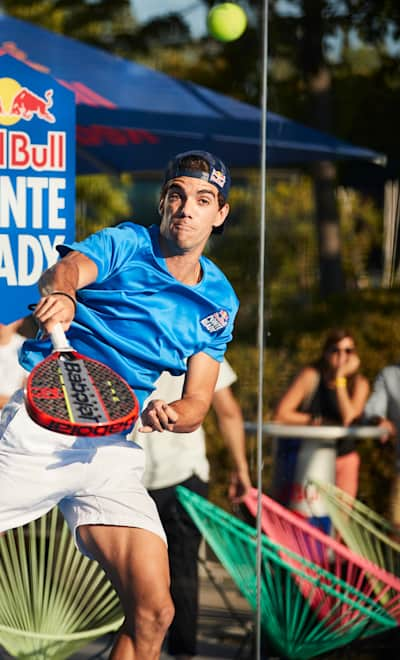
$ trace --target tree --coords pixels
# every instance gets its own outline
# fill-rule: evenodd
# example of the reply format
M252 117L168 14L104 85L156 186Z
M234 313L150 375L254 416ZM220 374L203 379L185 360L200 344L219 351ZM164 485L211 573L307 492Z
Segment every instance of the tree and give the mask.
M385 45L388 33L398 39L400 32L400 9L394 0L297 0L269 0L268 104L270 109L359 144L383 151L396 153L400 147L400 137L397 130L397 100L400 93L400 80L397 55L389 52ZM144 25L137 25L133 18L125 19L129 11L129 0L40 0L29 5L22 0L4 0L4 7L11 13L40 23L156 68L176 77L190 80L257 105L260 101L263 0L248 0L249 26L242 38L232 43L223 44L207 37L193 41L184 13L173 13L156 18ZM339 222L335 194L337 179L336 165L323 161L313 168L320 267L321 292L327 294L343 289ZM208 8L214 0L203 0ZM354 45L354 33L359 40Z
M7 14L42 26L48 29L105 49L115 52L124 51L126 44L135 28L135 22L131 12L129 0L37 0L29 4L24 0L3 0L2 7Z
M277 1L271 3L272 11L271 28L273 36L273 43L277 48L271 60L273 69L275 56L297 64L291 70L297 74L298 85L301 81L307 93L310 107L309 122L314 126L328 131L332 130L331 73L324 56L323 41L326 35L326 26L323 18L328 0L299 0L289 2L297 11L296 26L293 17L279 14ZM201 73L206 74L208 86L216 86L215 73L218 77L218 89L253 102L260 97L260 86L262 63L260 59L262 3L258 0L250 3L253 15L244 37L239 42L223 45L205 37L197 51L203 54L202 58L186 68L186 75L197 82L204 83ZM326 295L343 289L344 281L341 265L339 221L335 197L336 172L332 163L322 162L314 166L317 230L319 249L321 294ZM290 29L295 26L297 39L293 39L293 32L289 35ZM277 37L284 35L284 40L278 42Z
M323 54L323 40L324 36L323 21L324 0L303 0L303 15L301 19L302 33L301 49L303 56L303 71L309 94L311 123L315 127L328 132L332 132L332 74ZM319 251L320 275L320 291L323 296L343 290L344 282L341 259L339 216L335 196L336 172L334 164L328 161L321 161L313 164L314 185L316 204L316 221Z
M399 85L397 58L385 51L385 38L390 31L395 38L400 34L399 9L394 2L355 0L340 3L332 0L287 0L284 6L276 0L270 0L269 108L310 125L358 143L387 152L398 139L394 119L396 104L389 101L389 91L395 99ZM206 38L188 50L181 42L178 55L166 56L162 60L165 72L185 77L258 105L260 96L260 29L262 14L262 1L250 0L250 23L244 37L237 42L224 45ZM316 207L316 226L319 249L321 295L328 295L344 288L340 234L340 224L336 201L337 172L334 163L323 161L312 166ZM364 61L362 73L348 65L351 57ZM355 32L360 43L352 45L350 35ZM358 100L354 90L354 84L361 93ZM388 132L386 126L391 126L392 137ZM157 53L162 57L160 45ZM368 103L368 114L364 111Z

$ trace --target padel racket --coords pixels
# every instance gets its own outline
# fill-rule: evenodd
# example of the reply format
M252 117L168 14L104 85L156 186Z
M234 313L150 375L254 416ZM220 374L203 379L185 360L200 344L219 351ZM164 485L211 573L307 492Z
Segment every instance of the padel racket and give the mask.
M110 368L102 363L79 354L69 345L61 324L57 324L50 336L53 346L53 352L33 369L27 380L25 400L28 413L35 422L48 429L61 433L70 435L98 437L126 431L132 427L139 415L139 406L135 394L126 381Z

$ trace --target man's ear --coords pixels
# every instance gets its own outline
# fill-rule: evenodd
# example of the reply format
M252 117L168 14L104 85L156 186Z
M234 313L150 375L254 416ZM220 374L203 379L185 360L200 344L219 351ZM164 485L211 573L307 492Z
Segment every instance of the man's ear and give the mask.
M164 212L164 199L162 198L159 203L158 210L159 216L160 214L161 218Z
M225 221L229 213L230 207L228 203L225 203L225 205L219 209L218 214L218 222L217 220L212 227L217 228L222 225Z

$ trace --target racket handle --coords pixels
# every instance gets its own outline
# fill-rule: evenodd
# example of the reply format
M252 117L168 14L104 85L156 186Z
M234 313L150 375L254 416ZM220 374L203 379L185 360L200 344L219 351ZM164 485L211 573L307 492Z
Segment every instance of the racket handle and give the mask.
M50 336L53 346L54 350L60 351L65 350L71 350L71 347L67 339L64 331L62 327L61 323L57 323L54 327L50 334Z

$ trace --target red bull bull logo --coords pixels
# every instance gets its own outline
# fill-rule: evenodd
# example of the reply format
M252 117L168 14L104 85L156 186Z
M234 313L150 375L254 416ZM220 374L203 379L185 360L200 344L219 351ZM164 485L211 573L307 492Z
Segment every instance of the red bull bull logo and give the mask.
M49 109L53 104L52 98L53 94L53 90L47 90L45 93L45 98L42 98L27 88L22 88L13 100L10 113L12 117L22 117L20 118L30 121L35 115L39 118L50 123L55 123L55 118L53 114L49 112Z
M226 177L223 172L220 171L213 168L210 175L209 180L210 182L214 182L219 186L222 188L224 187L226 181Z
M12 125L21 120L30 121L35 117L43 121L50 123L54 123L56 119L54 115L50 110L53 105L53 90L48 88L43 97L37 94L26 86L22 86L15 80L11 78L0 78L0 125Z

